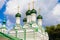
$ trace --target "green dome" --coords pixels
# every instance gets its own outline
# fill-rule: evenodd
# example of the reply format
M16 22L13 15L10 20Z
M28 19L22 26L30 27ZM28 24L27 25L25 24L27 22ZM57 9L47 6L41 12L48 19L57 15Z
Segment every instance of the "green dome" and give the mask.
M22 14L18 13L14 16L17 17L21 17L21 15Z
M31 10L28 10L26 13L26 15L31 15Z
M25 18L24 17L23 22L27 22L27 18Z
M39 19L43 19L41 15L40 15L36 18Z
M6 24L6 20L3 20L2 24Z
M31 13L35 13L36 15L37 12L34 8L33 10L32 8Z

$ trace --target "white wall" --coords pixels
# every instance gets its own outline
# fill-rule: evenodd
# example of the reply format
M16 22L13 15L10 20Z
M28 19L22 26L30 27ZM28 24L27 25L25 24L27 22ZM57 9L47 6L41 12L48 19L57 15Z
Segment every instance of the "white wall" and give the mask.
M20 24L20 17L16 17L16 24Z
M31 14L32 21L36 22L36 14L34 13Z

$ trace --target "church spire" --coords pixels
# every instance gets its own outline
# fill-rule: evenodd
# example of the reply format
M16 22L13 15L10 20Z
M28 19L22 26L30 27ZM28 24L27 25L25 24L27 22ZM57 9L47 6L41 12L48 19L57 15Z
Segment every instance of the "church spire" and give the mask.
M20 11L20 7L19 4L17 8L19 8L17 10L19 14Z
M43 18L40 14L40 9L41 11L40 7L38 10L38 14L37 18L38 22L37 20L39 27L39 29L42 29L42 20Z
M33 7L31 11L31 21L36 22L36 14L37 12L34 8L34 0L32 0L32 7Z
M37 12L34 8L34 0L32 0L32 7L31 14L34 13L36 14Z
M30 3L28 3L28 10L30 10Z
M41 15L40 14L40 8L37 10L39 11L38 14L37 19L43 19Z
M40 7L38 10L38 15L40 15Z
M28 12L27 10L26 15L31 15L30 4L29 2L28 5Z
M18 4L17 11L18 11L16 15L14 16L17 17L21 17L20 10L20 6Z
M19 8L20 9L19 5L18 4L17 11L18 11L16 15L15 14L16 20L16 24L20 24L20 18L21 16Z
M32 0L32 5L34 10L34 0Z

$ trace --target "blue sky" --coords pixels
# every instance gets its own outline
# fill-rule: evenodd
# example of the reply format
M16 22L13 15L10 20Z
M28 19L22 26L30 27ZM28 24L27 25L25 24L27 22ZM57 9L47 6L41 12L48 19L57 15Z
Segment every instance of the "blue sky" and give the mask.
M59 18L60 14L58 13L60 8L59 5L60 7L60 0L44 0L46 1L42 0L35 0L35 5L36 3L35 8L37 10L39 9L37 8L41 8L40 14L42 15L44 19L43 20L43 26L47 26L48 24L48 26L58 24L60 23L59 19L60 20ZM15 17L14 17L17 12L17 6L19 2L20 8L21 6L20 11L22 16L21 19L21 25L23 22L22 21L25 15L22 14L26 14L24 13L28 10L26 10L27 8L27 4L30 2L31 4L31 1L26 0L18 1L14 0L16 1L12 0L13 1L9 0L10 1L6 0L1 1L3 0L1 0L0 3L0 24L1 26L2 21L4 18L5 16L7 20L7 23L8 27L9 27L15 24ZM18 2L18 3L17 4L17 2ZM23 3L22 4L22 2L23 2ZM58 8L57 9L57 7L58 7ZM31 9L32 9L32 8L31 7ZM37 12L38 12L39 11L37 11ZM13 15L13 13L14 13L14 14ZM37 14L38 16L38 13ZM26 8L25 8L25 7L26 7Z

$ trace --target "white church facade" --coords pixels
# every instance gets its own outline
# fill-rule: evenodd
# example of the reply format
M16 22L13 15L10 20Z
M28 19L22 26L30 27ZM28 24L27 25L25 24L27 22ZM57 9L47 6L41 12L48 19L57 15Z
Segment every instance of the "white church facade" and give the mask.
M18 12L15 16L16 17L16 26L15 27L13 27L13 29L12 29L7 33L7 28L6 28L6 20L3 21L2 27L0 28L0 32L19 38L20 40L49 40L49 37L47 32L45 32L45 30L43 29L42 23L44 23L42 22L43 17L40 14L37 16L37 11L34 9L34 6L33 6L33 9L32 10L30 10L30 7L28 8L28 11L26 12L26 18L23 19L24 25L23 26L20 25L21 23L20 22L21 15L19 11ZM18 7L18 8L20 8ZM34 2L33 2L34 3ZM34 5L34 4L33 5Z

